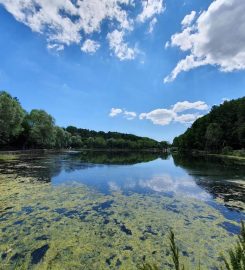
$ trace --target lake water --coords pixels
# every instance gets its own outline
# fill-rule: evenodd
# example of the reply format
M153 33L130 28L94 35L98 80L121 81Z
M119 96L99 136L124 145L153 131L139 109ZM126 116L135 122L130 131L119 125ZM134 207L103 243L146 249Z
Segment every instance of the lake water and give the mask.
M221 263L220 257L236 240L236 236L240 230L240 221L245 219L245 166L221 159L162 155L151 153L72 152L66 153L20 154L16 159L0 162L0 269L135 269L144 262L153 262L165 269L172 269L173 264L170 257L168 236L171 228L175 232L182 259L188 269L193 269L201 262L203 269L218 269Z

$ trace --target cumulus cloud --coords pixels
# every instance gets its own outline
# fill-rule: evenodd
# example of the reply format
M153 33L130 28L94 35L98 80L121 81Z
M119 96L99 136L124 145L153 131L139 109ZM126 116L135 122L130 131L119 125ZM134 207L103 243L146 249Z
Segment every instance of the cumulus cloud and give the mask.
M121 115L127 119L128 120L132 120L137 117L137 114L134 112L125 110L125 109L116 108L112 108L109 114L110 117L115 117L119 115Z
M204 115L201 115L196 113L194 114L186 114L176 115L174 121L177 122L185 124L190 124L192 123L199 118L203 116Z
M107 38L109 41L109 45L111 50L113 50L115 55L121 60L131 60L135 58L137 51L136 49L130 48L126 42L124 40L124 35L125 35L124 31L122 31L114 30L113 32L109 33L108 32Z
M193 21L196 15L196 13L197 12L193 11L191 13L185 16L181 23L183 27L187 27L187 26L191 25L191 24Z
M147 113L141 113L139 117L141 121L142 120L145 119L150 120L156 125L167 125L169 124L175 119L176 113L175 114L172 110L166 109L157 109Z
M205 65L211 65L216 66L223 72L231 72L237 70L245 70L245 1L243 0L215 0L210 5L206 11L203 11L195 20L195 11L185 17L182 23L183 28L182 32L174 34L171 38L170 45L179 47L181 51L190 52L187 56L179 62L170 75L166 77L164 81L167 82L173 81L181 72L186 71Z
M203 111L208 110L208 105L204 102L200 101L194 102L185 101L181 102L177 102L174 106L173 104L170 109L162 108L160 109L156 109L147 113L142 113L139 115L139 119L142 120L147 119L145 120L150 120L153 124L157 125L161 125L163 126L168 125L173 122L177 122L187 124L193 123L198 118L202 117L202 115L196 112L192 113L184 114L180 114L180 113L188 110Z
M58 52L64 50L64 45L60 44L48 44L47 47L49 50L53 50Z
M128 120L132 120L137 117L137 114L134 112L125 111L123 112L126 119Z
M110 117L114 117L122 113L124 111L122 109L118 108L112 108L109 114Z
M143 22L151 18L157 14L159 14L163 12L164 10L163 0L143 0L142 3L143 9L141 13L137 16L138 21Z
M135 50L129 47L124 41L125 33L130 34L134 29L136 23L143 23L147 20L157 16L164 10L164 5L163 0L144 0L140 1L141 9L139 9L134 0L58 0L53 1L43 0L0 0L0 4L4 6L7 11L13 15L15 19L29 27L32 31L42 34L46 37L49 49L64 49L64 46L68 46L72 44L76 44L80 46L84 52L93 53L98 49L98 43L87 41L99 34L105 36L109 33L105 33L101 29L102 23L108 23L111 34L107 37L110 43L110 47L121 60L135 59ZM135 12L130 11L135 10Z
M153 124L158 125L164 126L176 122L184 124L188 124L193 123L197 119L204 116L198 112L202 111L206 111L210 108L206 103L202 101L193 102L185 101L182 102L178 102L168 108L160 108L147 112L140 113L138 116L140 120L150 120ZM109 114L110 117L115 117L120 115L128 120L132 120L137 117L137 113L132 111L128 111L124 109L116 108L112 108Z
M157 19L154 17L151 21L149 25L148 32L148 33L152 33L154 29L155 24L157 23Z
M208 110L209 107L208 106L205 102L201 101L194 102L184 101L182 102L177 102L174 106L173 104L172 110L177 113L192 109L199 110Z
M90 39L87 39L83 44L81 48L82 51L88 53L93 54L100 48L100 44L97 42Z

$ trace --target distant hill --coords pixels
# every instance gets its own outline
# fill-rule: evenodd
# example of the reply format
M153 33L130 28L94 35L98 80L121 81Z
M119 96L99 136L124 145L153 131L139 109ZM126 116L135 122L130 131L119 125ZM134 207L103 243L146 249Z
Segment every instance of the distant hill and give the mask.
M181 149L190 149L218 151L224 149L232 149L236 150L245 148L245 97L234 100L226 101L222 104L218 106L213 106L210 112L206 115L196 120L192 125L185 133L175 138L172 145Z
M153 139L146 137L142 137L131 134L128 134L116 132L109 132L97 131L79 128L72 126L70 126L65 129L72 137L71 146L77 148L77 147L88 148L95 148L118 149L148 149L157 148L161 149L166 148L170 145L165 141L159 142Z

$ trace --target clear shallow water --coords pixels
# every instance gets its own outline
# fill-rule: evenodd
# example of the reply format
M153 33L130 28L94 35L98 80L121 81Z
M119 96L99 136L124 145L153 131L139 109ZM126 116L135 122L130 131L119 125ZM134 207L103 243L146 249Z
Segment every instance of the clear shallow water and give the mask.
M211 159L163 156L148 153L97 153L86 152L82 153L29 155L20 155L17 160L0 163L0 248L1 268L13 270L16 265L28 269L134 269L144 260L156 262L167 269L171 269L171 260L169 256L167 236L171 227L175 230L183 255L183 259L191 268L201 260L206 269L219 265L220 250L223 250L235 240L235 234L239 233L239 223L244 217L244 184L245 178L244 167L223 160Z

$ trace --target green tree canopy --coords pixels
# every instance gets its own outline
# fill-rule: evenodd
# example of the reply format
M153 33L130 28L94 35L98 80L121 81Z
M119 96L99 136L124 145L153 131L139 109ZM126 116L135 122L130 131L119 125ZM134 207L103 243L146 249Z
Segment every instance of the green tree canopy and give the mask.
M182 149L214 150L218 151L225 147L228 147L234 149L240 149L245 148L245 97L238 99L225 102L219 106L214 106L208 114L196 120L191 127L187 129L185 133L175 138L173 142L173 145Z
M29 142L31 145L35 145L41 148L51 148L55 146L55 131L54 120L52 116L47 113L43 110L32 110L29 115L28 117L29 133Z
M5 144L9 143L12 139L18 136L22 130L22 126L21 125L25 115L25 113L20 104L17 98L13 98L11 95L4 91L1 91L0 94L0 144Z

